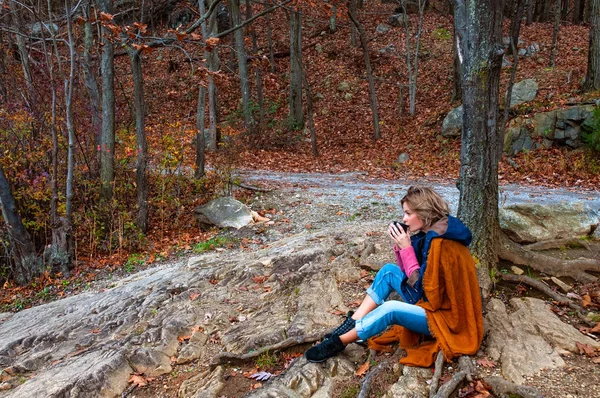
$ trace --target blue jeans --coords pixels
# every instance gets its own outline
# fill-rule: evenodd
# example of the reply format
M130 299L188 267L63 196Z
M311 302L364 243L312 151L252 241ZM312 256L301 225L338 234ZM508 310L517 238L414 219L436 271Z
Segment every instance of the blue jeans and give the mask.
M400 285L402 281L406 276L402 270L395 264L387 264L377 273L372 285L367 289L367 293L375 302L379 306L356 322L356 330L359 338L365 340L382 332L390 325L398 325L403 326L410 330L423 334L427 336L431 336L427 323L425 310L418 306L395 300L384 302L392 291L392 289L400 293Z

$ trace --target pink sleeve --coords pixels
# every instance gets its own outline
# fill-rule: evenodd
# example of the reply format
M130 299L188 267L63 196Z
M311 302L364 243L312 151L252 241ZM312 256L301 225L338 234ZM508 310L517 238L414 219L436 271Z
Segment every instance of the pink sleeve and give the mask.
M399 250L394 245L394 251L396 255L397 260L400 267L407 276L410 276L414 271L419 269L420 267L416 257L414 249L412 246Z

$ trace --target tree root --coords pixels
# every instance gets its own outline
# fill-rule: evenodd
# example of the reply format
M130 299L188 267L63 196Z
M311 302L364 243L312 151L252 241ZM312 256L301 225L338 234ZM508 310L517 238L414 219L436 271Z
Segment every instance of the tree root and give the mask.
M468 356L461 356L458 361L459 365L460 371L455 374L448 382L441 386L437 392L434 396L436 398L447 398L451 396L454 392L460 385L460 384L466 380L468 381L472 381L474 369L471 360ZM436 361L436 373L437 371L437 363L440 356L440 352Z
M484 382L491 388L494 395L499 396L509 396L517 395L523 398L543 398L543 395L533 387L529 386L520 386L506 380L501 377L495 376L484 378Z
M361 389L357 397L358 398L367 398L368 396L371 385L374 379L393 363L397 361L399 357L402 350L398 348L391 357L388 358L379 364L368 373L365 377L362 382Z
M574 310L581 321L585 322L589 327L594 325L585 317L583 308L560 293L554 291L543 283L527 276L523 275L502 274L501 279L508 282L528 285L543 293L562 305L565 305Z
M321 339L323 333L313 334L304 336L290 337L285 340L256 350L245 354L235 354L227 352L220 353L215 357L214 357L209 366L212 370L217 366L225 364L242 362L257 357L262 354L269 351L280 351L294 346L308 343L312 343Z
M592 250L589 244L581 239L573 238L564 238L538 242L522 246L524 249L532 251L540 251L552 249L557 249L567 247L584 247L587 251Z
M572 260L561 260L542 254L533 252L509 239L503 232L501 235L501 246L499 256L501 259L506 260L518 265L528 266L538 271L551 275L559 277L564 276L571 277L580 282L587 283L598 281L597 277L585 271L600 272L600 261L592 259L583 258Z
M432 398L436 395L438 388L440 379L442 374L444 361L444 356L442 351L440 350L438 353L435 363L434 373L430 387L430 392L429 396Z

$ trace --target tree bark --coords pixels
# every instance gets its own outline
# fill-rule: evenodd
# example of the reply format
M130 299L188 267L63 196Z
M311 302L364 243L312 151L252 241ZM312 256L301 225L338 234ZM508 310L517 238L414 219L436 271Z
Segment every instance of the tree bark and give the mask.
M207 91L205 86L199 86L198 101L196 123L197 132L195 142L195 167L194 178L197 179L204 177L205 173L205 150L206 144L204 127L205 123L205 113L206 97Z
M535 4L536 0L527 0L527 12L526 25L528 26L532 24L533 20L533 16L535 8Z
M237 29L234 33L238 68L238 72L240 80L240 86L242 98L242 109L244 121L244 126L247 130L254 124L250 100L250 90L248 77L247 59L244 42L244 34L242 29ZM242 21L240 9L240 0L230 0L230 6L233 22L233 26L241 25Z
M109 38L111 31L102 26L102 40L103 50L101 60L102 86L102 126L100 150L100 197L102 202L107 203L111 202L113 195L114 167L115 127L115 109L114 86L114 48L112 43ZM112 15L112 2L109 0L98 0L98 4L101 11Z
M582 0L574 0L573 21L574 24L579 24L582 22L581 18L583 13L584 5L584 1ZM594 2L594 0L590 1Z
M42 270L40 262L36 254L35 246L29 234L25 228L18 212L12 191L1 164L0 165L0 205L3 217L6 224L12 250L12 256L15 264L12 270L12 275L17 283L21 285L29 283L33 277L41 274Z
M307 78L306 69L303 62L300 65L301 69L307 104L308 123L311 136L311 147L313 156L318 157L318 147L317 142L316 129L313 116L313 111L312 96L310 86Z
M131 53L132 71L134 86L134 102L136 125L136 139L137 143L136 160L136 185L138 212L136 218L136 224L142 233L147 233L148 229L148 188L147 165L148 152L147 139L145 129L145 100L144 96L141 51L134 49Z
M204 51L204 55L209 72L208 77L208 99L209 121L208 135L206 145L207 150L213 152L217 151L218 135L219 112L218 99L218 89L214 78L211 72L217 72L220 67L220 60L218 54L218 47L215 46L211 51ZM209 16L208 27L205 20L201 25L203 40L205 41L209 38L215 36L218 32L216 13L214 12ZM201 16L205 14L205 6L203 0L199 0L198 3Z
M266 16L267 24L267 39L269 51L269 58L271 73L275 73L275 66L274 55L272 35L272 31L270 14L269 12ZM267 0L267 7L270 7L271 4L271 0Z
M290 18L290 106L289 117L295 128L302 128L304 124L302 93L302 74L301 70L302 56L302 20L300 10L292 10Z
M100 99L100 94L98 84L95 76L93 63L91 58L94 41L93 29L91 21L91 10L89 4L83 4L83 11L85 16L84 31L84 36L83 61L81 64L83 70L85 87L90 101L92 120L94 143L94 148L101 144L100 135L102 128L102 123ZM99 152L97 152L96 163L100 163ZM97 169L92 171L97 173Z
M262 125L265 119L265 113L263 95L262 75L261 72L260 63L254 66L255 76L255 80L257 96L257 104L259 112L259 124ZM256 30L254 29L253 25L249 25L249 29L251 37L252 45L252 52L257 55L258 52L258 48ZM252 17L252 5L250 0L246 0L246 21L250 20Z
M457 36L454 30L453 41L454 42L453 49L453 85L451 102L461 101L462 97L462 87L460 67L460 62L458 54L457 45Z
M72 18L70 13L71 7L70 0L65 0L65 12L67 16L67 25L70 62L69 76L65 81L65 112L66 126L68 137L67 164L67 173L65 199L65 222L64 226L65 240L65 247L55 249L63 250L65 254L62 261L58 264L62 273L65 277L69 275L70 271L73 267L73 260L75 257L75 242L73 230L73 189L75 162L75 157L74 157L76 141L72 107L73 99L73 89L76 65L75 58L75 40L73 36Z
M499 246L498 191L499 135L497 130L499 82L503 51L501 43L502 25L502 2L493 0L455 0L455 27L458 38L458 45L463 87L463 119L461 161L459 184L460 195L458 216L470 229L473 235L473 241L470 248L476 262L482 292L485 298L491 286L489 270L497 265Z
M373 137L376 141L381 138L378 111L377 99L374 81L368 48L368 44L364 30L362 26L353 13L353 7L348 7L348 15L357 31L363 52L367 77L369 85L370 102L372 113L372 117L374 129ZM356 0L349 0L352 2Z
M34 110L36 93L33 80L29 58L29 53L27 49L25 38L20 29L23 25L21 18L21 10L17 8L18 6L18 1L10 0L9 5L10 11L12 15L12 28L16 33L15 37L21 65L26 86L28 106L30 110Z
M552 41L551 50L550 63L549 61L550 65L553 69L556 65L557 43L560 23L561 11L561 0L555 0L554 5L554 21Z
M589 42L587 72L583 88L586 91L594 91L600 89L600 0L591 0Z

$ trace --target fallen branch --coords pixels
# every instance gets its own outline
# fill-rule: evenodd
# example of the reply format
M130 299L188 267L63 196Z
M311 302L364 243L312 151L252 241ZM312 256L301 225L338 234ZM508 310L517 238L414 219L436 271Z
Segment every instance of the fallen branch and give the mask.
M514 264L528 266L541 272L557 277L566 276L574 278L579 282L586 283L595 282L599 278L585 271L600 272L600 261L592 259L583 258L572 260L562 260L542 254L533 252L514 242L508 238L505 234L501 234L501 247L499 257Z
M307 336L302 336L290 337L285 340L275 344L263 347L254 351L244 354L235 354L227 352L219 353L211 362L209 366L212 369L219 365L228 364L235 362L243 362L256 357L266 352L270 351L274 352L283 350L294 346L308 343L312 343L321 339L323 333L316 334L312 334Z
M435 363L434 373L430 387L430 392L429 396L432 398L436 395L438 388L440 379L442 374L444 361L444 356L442 351L440 350L437 355Z
M265 192L265 193L274 191L271 189L262 188L249 185L241 183L232 182L232 184L241 188L253 191L261 192Z
M500 278L504 281L515 283L521 283L532 287L548 296L558 303L565 305L574 310L580 320L589 326L595 325L596 324L587 319L583 313L583 308L560 293L556 292L543 283L530 277L524 275L502 274Z
M458 359L459 367L462 370L466 372L466 377L467 381L472 382L473 380L473 376L476 371L472 361L470 357L465 355L463 355Z
M490 377L484 378L484 382L489 386L490 386L495 396L508 396L517 395L523 398L543 398L543 395L536 389L530 386L520 386L506 380L501 377L497 376L492 376Z

